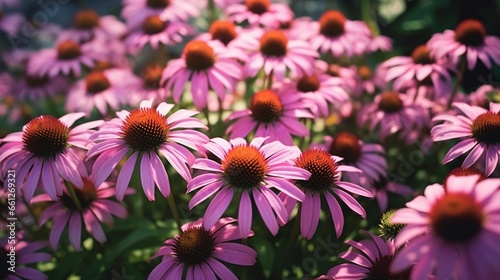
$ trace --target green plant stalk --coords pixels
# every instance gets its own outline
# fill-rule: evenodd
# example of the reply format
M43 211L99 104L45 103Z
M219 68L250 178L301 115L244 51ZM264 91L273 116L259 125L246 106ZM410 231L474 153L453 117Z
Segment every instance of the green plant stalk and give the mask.
M180 215L178 210L172 193L168 196L167 200L168 204L173 216L178 228L179 232L181 232L182 223Z
M71 183L65 182L66 185L72 199L79 212L82 212L82 207L80 202L77 197L73 187Z

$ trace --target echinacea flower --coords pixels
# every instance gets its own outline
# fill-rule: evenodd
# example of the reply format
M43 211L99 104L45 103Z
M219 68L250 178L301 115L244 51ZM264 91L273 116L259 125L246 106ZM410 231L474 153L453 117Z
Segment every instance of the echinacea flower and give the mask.
M465 61L468 69L473 70L478 59L488 68L492 67L490 60L494 60L495 64L500 64L500 38L493 36L488 36L485 27L480 21L472 19L467 19L458 24L455 30L446 30L442 33L434 34L431 39L427 42L427 46L432 54L437 58L448 58L452 62L454 66L459 66L461 58Z
M124 43L129 46L133 52L140 50L148 43L153 49L157 49L162 45L174 45L182 42L183 38L190 34L194 33L194 29L186 23L180 22L170 22L163 20L157 15L152 15L145 18L141 29L134 30L129 33Z
M3 264L0 273L0 279L10 280L31 279L44 280L49 279L48 276L34 268L25 265L29 264L36 264L42 262L47 262L51 260L51 256L47 253L40 252L38 251L46 246L46 242L41 241L29 242L23 239L22 233L18 233L14 240L7 236L0 239L0 260ZM12 241L16 242L14 247ZM16 248L13 250L10 248Z
M371 190L375 197L382 213L387 209L388 203L388 193L399 194L397 195L406 196L410 195L414 192L412 188L406 185L388 180L385 176L381 176L377 179L371 182Z
M313 74L313 69L314 61L319 55L315 50L311 49L307 42L299 40L292 40L287 37L286 33L280 30L269 30L263 32L260 38L256 37L252 37L247 40L248 44L249 53L247 62L245 66L245 73L247 77L255 77L262 68L267 76L271 75L278 81L282 81L285 77L288 69L293 77L300 77L304 75L309 75Z
M61 235L66 227L68 229L69 240L73 248L77 251L81 250L82 221L88 233L100 243L106 242L106 238L101 223L106 223L109 227L113 222L113 215L124 220L127 216L127 211L123 206L109 198L115 195L115 190L111 183L105 182L97 187L91 182L89 178L81 177L84 183L84 187L80 189L70 186L74 191L77 202L72 198L67 186L63 186L64 192L54 201L48 195L42 194L33 198L30 203L48 202L49 206L41 213L38 226L42 226L50 220L52 220L53 224L49 239L51 247L56 251ZM128 189L127 194L133 193L134 189Z
M478 182L479 175L460 177L452 176L448 177L446 191L440 184L435 184L425 187L424 196L419 196L406 204L407 208L400 209L391 218L392 223L407 224L396 237L395 242L396 247L402 247L391 264L391 271L395 273L402 271L413 265L411 280L424 279L433 274L437 279L491 279L491 275L499 275L500 267L497 261L500 256L500 251L498 245L500 238L500 213L499 209L500 195L500 179L486 179Z
M191 174L188 166L195 161L193 154L183 146L195 149L208 141L208 137L194 128L207 128L198 119L191 117L198 112L181 109L166 117L174 105L163 102L156 108L152 108L152 100L141 102L140 107L129 112L125 110L117 112L117 117L102 125L96 133L89 139L96 143L88 152L87 159L97 157L92 169L92 179L96 186L101 185L126 155L130 154L119 172L116 185L116 196L121 201L132 176L136 163L140 161L140 171L141 183L145 194L150 201L155 200L155 183L164 197L170 195L170 185L168 175L160 157L162 154L183 179L190 182Z
M250 31L237 26L232 22L228 20L223 19L219 19L212 22L209 28L208 32L201 34L194 39L199 40L207 42L213 40L219 41L226 46L229 47L233 44L238 41L243 32L245 34L250 34ZM241 48L245 48L245 45L242 45ZM238 58L241 60L244 58ZM255 32L251 33L254 34Z
M67 111L72 112L85 112L88 117L95 107L103 117L109 115L109 110L118 110L121 104L125 104L125 102L130 100L132 94L130 88L137 88L141 83L140 79L134 75L129 69L119 69L115 68L102 71L93 71L87 74L85 78L76 82L69 91L67 97L65 106Z
M242 138L237 138L227 141L221 138L215 138L203 146L221 162L205 158L197 158L192 168L209 172L198 176L188 183L188 192L199 190L190 200L189 207L191 209L211 196L215 195L205 212L203 223L205 229L211 228L226 210L235 195L241 194L238 213L239 228L242 236L247 236L250 232L252 221L252 197L265 224L273 235L277 234L279 228L278 222L284 224L288 219L288 215L282 202L271 189L279 190L285 195L299 201L304 200L304 194L295 186L287 180L292 179L308 180L310 173L302 168L294 167L291 162L299 153L298 148L285 146L281 143L276 141L265 144L266 138L256 137L249 143Z
M245 238L253 235L253 231L246 235L239 234L238 226L235 225L236 219L230 218L223 218L214 223L214 225L205 230L202 226L202 219L184 224L181 229L181 233L172 239L167 239L164 244L152 258L162 257L162 261L152 270L148 277L148 280L164 279L181 280L185 270L187 279L237 279L233 272L225 266L222 262L243 266L251 266L255 264L257 253L249 246L234 242L235 240Z
M0 6L0 30L4 31L8 36L15 36L21 27L25 19L21 13L4 13Z
M126 26L113 15L101 16L94 10L90 9L82 9L75 14L73 22L73 27L66 30L60 35L60 40L71 40L80 43L84 43L94 39L99 40L108 41L112 39L118 39L126 33Z
M237 61L240 51L227 48L219 41L212 41L206 42L198 40L194 40L187 43L183 51L181 58L170 61L163 73L161 84L166 83L165 87L172 90L174 101L179 104L181 95L187 82L191 81L191 91L193 103L198 110L202 110L206 107L208 100L208 93L209 89L215 91L219 98L223 100L227 92L234 92L236 83L242 76L242 67Z
M450 176L461 177L475 175L479 175L479 177L478 182L479 182L487 178L487 176L481 171L480 170L473 167L463 168L465 167L457 167L452 170L448 173L443 181L443 188L446 189L448 178L452 177Z
M253 130L255 133L255 137L268 137L272 141L277 140L286 145L293 145L292 135L301 136L305 136L309 135L309 130L297 118L314 118L307 108L307 103L302 102L301 96L297 94L292 94L284 92L279 94L272 90L262 90L254 94L250 101L248 109L233 112L225 121L235 121L226 129L226 134L230 134L230 138L247 137Z
M489 102L492 102L499 103L500 99L500 87L487 84L483 85L476 89L477 90L468 94L468 98L471 106L472 105L487 108L489 107Z
M69 88L70 83L68 79L64 77L57 76L50 78L46 76L41 77L28 75L26 75L14 83L16 84L14 86L16 89L16 96L20 99L28 99L32 101L38 101L41 99L54 96L57 93L61 93Z
M104 121L94 121L78 125L71 129L74 122L83 117L85 113L69 113L58 119L48 115L43 115L33 119L23 127L22 131L9 134L4 138L0 140L3 144L0 148L0 166L7 168L15 168L17 181L27 201L31 200L37 186L42 186L44 191L54 200L63 193L60 182L61 178L72 183L81 189L84 185L79 172L85 169L81 158L76 152L87 149L89 136L96 132L90 129L98 126Z
M362 66L357 67L357 86L354 92L355 96L359 98L362 94L366 92L366 93L371 94L375 93L377 87L381 87L381 85L385 84L378 75L374 75L374 71L370 67L365 65L360 65Z
M346 203L349 208L365 219L366 213L361 205L349 192L366 197L374 196L366 189L358 185L340 180L341 172L360 172L362 171L354 167L338 164L342 159L338 157L330 155L327 151L321 149L311 148L302 153L295 161L295 166L308 171L312 174L308 179L299 179L294 183L305 193L305 198L302 202L300 209L300 223L301 235L309 240L313 237L318 225L321 208L321 196L325 198L329 208L337 237L342 233L344 222L344 218L341 207L337 200L336 196ZM280 197L286 207L290 214L294 207L297 203L297 199L293 197L280 195Z
M455 139L463 139L449 150L442 161L444 165L464 154L469 153L462 164L462 167L470 167L475 163L481 161L486 175L489 176L497 168L500 151L500 135L499 131L500 123L500 104L494 103L490 103L490 110L475 106L471 106L464 103L454 102L453 106L459 110L461 114L457 116L446 114L439 115L433 118L433 121L444 121L444 123L434 126L431 130L431 135L434 142Z
M420 99L418 103L404 94L390 91L386 91L376 96L374 102L363 107L359 113L357 121L361 124L367 124L372 131L379 125L379 137L382 141L390 135L400 132L402 137L409 134L415 130L420 131L430 123L428 110L425 106L429 106L429 102L424 99Z
M279 27L281 23L285 23L290 21L293 19L294 15L292 11L288 5L283 3L273 3L269 0L245 0L245 3L228 5L224 11L225 14L229 20L239 23L246 21L253 27L258 26L273 29L275 29Z
M54 77L60 74L67 76L71 74L78 77L82 74L82 64L90 68L94 66L95 61L101 59L101 54L95 49L95 45L88 43L81 45L74 41L70 40L59 42L55 48L43 49L34 54L29 60L27 69L28 75L42 77L46 76L50 77Z
M339 258L349 261L348 263L343 263L332 268L328 271L327 275L339 280L356 279L408 279L410 275L411 270L409 269L399 273L390 273L390 266L394 258L396 252L396 248L393 240L385 240L367 231L362 231L370 237L361 241L348 240L345 243L351 246L348 250L339 254Z
M388 70L385 75L385 82L394 80L393 89L399 91L408 82L414 80L419 84L429 83L424 80L430 80L430 84L436 89L438 95L445 94L445 90L448 88L445 86L451 84L451 79L444 60L436 60L431 54L427 46L423 45L420 45L412 51L411 57L401 56L392 57L380 65ZM446 92L447 96L451 93Z
M306 75L295 81L287 81L282 84L281 91L288 95L301 95L303 102L308 102L312 105L309 109L313 113L315 117L327 117L330 115L331 111L330 107L334 107L338 108L343 104L349 101L349 96L343 86L343 80L337 77L332 77L326 74L318 74Z
M333 55L335 57L340 57L344 55L350 57L363 54L367 49L371 41L371 32L364 22L348 20L342 13L336 10L326 10L321 16L318 21L312 25L311 34L309 40L313 49L317 50L321 53Z

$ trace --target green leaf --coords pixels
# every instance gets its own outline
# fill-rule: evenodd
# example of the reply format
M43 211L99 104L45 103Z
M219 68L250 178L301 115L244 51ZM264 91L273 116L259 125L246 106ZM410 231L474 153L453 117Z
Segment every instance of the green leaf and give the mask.
M265 276L268 278L270 277L274 265L275 255L274 246L265 238L261 236L257 235L250 239L251 246L256 250L258 254L257 259L263 270Z

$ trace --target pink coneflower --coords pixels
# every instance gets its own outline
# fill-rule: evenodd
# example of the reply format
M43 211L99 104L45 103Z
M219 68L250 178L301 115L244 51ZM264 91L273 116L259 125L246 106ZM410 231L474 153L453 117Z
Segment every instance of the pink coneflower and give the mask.
M245 238L254 233L244 236L239 234L238 226L234 225L237 220L230 218L223 218L214 223L214 225L205 230L202 226L203 222L202 218L194 222L187 223L182 226L180 235L177 235L172 239L165 240L164 244L152 258L162 257L161 263L154 268L148 277L148 280L165 279L169 279L178 280L182 279L183 273L186 269L186 279L237 279L233 272L224 265L221 261L237 265L246 266L251 266L255 264L257 253L250 247L239 243L233 242L238 239Z
M196 37L196 40L199 40L207 42L213 40L219 41L227 47L231 48L233 44L237 44L239 48L246 49L247 45L245 41L245 37L241 35L256 34L253 29L244 29L236 25L232 22L224 19L220 19L212 22L207 33L203 33ZM237 57L241 60L245 60L245 57ZM243 39L243 42L238 42L238 39Z
M273 3L269 0L246 0L244 4L234 4L227 7L224 12L229 20L241 23L247 21L251 27L258 26L274 29L279 27L281 23L285 23L291 21L294 16L293 12L287 4L281 3Z
M488 179L478 182L479 174L465 177L458 177L452 176L448 178L446 191L440 184L428 185L424 192L424 196L419 196L406 204L407 208L400 209L390 218L391 223L407 224L398 234L395 239L396 248L406 244L396 255L391 265L391 272L399 272L414 264L410 279L425 279L430 275L435 275L437 279L490 279L492 275L499 275L500 267L497 261L500 256L497 243L500 238L500 213L499 209L500 193L498 189L500 185L500 179Z
M483 24L479 21L472 19L462 21L454 30L445 30L444 33L434 34L427 44L427 46L433 55L438 59L448 57L456 67L460 63L460 59L463 55L467 63L468 70L472 70L475 66L478 59L482 61L487 68L491 68L490 58L496 64L500 64L500 38L493 36L487 36L486 30Z
M96 107L101 115L105 116L109 115L109 110L118 110L121 104L124 104L131 94L129 89L139 87L141 83L140 79L135 76L127 69L110 69L102 71L91 71L85 78L80 80L74 84L68 93L65 106L67 111L72 112L81 111L85 112L88 117Z
M84 116L84 113L70 113L58 119L52 116L45 115L37 117L24 126L21 132L12 133L0 140L3 144L0 148L0 164L7 168L15 168L17 176L16 180L22 190L27 201L30 201L38 185L42 186L44 191L54 200L63 193L60 182L61 177L80 188L84 185L79 173L84 167L81 159L77 153L81 149L85 149L89 138L95 131L91 129L100 125L103 121L94 121L82 124L70 129L74 122Z
M84 9L77 12L74 17L74 27L66 30L61 34L60 39L65 40L71 40L80 43L84 43L94 39L106 41L113 39L120 39L127 31L126 26L114 16L110 15L106 16L100 16L96 11L89 9Z
M12 280L27 279L45 280L49 278L43 273L34 268L26 266L28 264L35 264L42 262L47 262L51 260L51 256L49 254L38 251L46 246L46 242L40 241L32 242L28 242L22 239L22 233L18 233L15 239L12 239L6 236L0 240L0 258L3 264L0 273L0 279ZM15 272L9 270L11 258L8 254L12 254L14 258L12 261ZM11 241L15 241L15 250L11 250L13 245Z
M479 177L478 182L479 182L487 178L487 176L481 171L473 167L463 168L465 167L457 167L450 171L447 175L443 181L443 187L446 191L447 186L447 182L448 180L451 176L461 177L475 175L479 175Z
M285 78L288 69L293 77L300 77L304 75L309 75L313 74L313 69L314 59L318 57L318 53L310 47L307 42L298 40L290 40L283 31L277 30L270 30L264 32L260 38L251 38L248 40L250 52L245 67L245 72L248 77L255 77L262 68L268 77L272 73L278 82Z
M206 107L208 98L207 97L209 89L214 90L222 101L227 91L234 92L236 83L242 76L242 71L241 66L237 61L240 52L225 47L221 42L217 41L204 42L204 41L195 40L187 43L180 59L171 60L165 69L162 76L162 83L166 82L166 89L172 89L174 100L176 103L180 103L180 97L183 92L187 81L191 81L191 90L193 102L196 108L200 110Z
M373 70L369 66L361 65L356 68L356 76L357 80L356 87L353 93L357 99L358 98L361 97L363 93L374 94L377 88L384 88L385 83L379 75L375 75Z
M18 13L7 13L7 14L2 11L0 6L0 30L4 31L8 36L15 36L21 27L21 26L25 20L22 14Z
M368 124L370 129L373 130L379 125L379 136L382 141L390 135L401 131L402 138L415 130L420 130L429 124L429 114L428 109L424 107L429 102L425 100L415 102L406 95L397 92L387 91L376 96L374 102L363 107L359 113L357 121L361 124Z
M387 210L388 202L388 193L397 194L403 196L409 196L414 192L412 188L406 185L399 183L386 180L388 179L384 176L380 176L378 179L371 182L371 190L378 203L381 212L385 212Z
M97 187L87 178L81 177L84 183L84 187L80 189L72 187L79 204L73 199L67 187L63 186L64 192L54 202L48 195L44 194L34 197L30 203L47 202L51 204L40 214L39 225L44 225L47 221L52 220L53 224L49 239L51 247L56 250L62 233L66 227L68 227L69 241L76 251L81 251L81 238L82 220L88 233L100 243L106 242L106 237L102 228L101 223L106 223L109 227L113 222L113 215L124 220L127 216L127 211L123 206L109 198L115 195L115 190L110 183L106 182ZM127 195L133 193L134 189L128 189Z
M145 99L147 100L154 99L154 104L158 104L165 99L170 96L168 91L163 86L161 83L161 79L164 67L154 63L149 64L145 65L143 70L141 74L141 78L142 82L137 89L138 93L137 95L133 95L133 97L142 97L141 101ZM136 103L136 101L130 100Z
M336 266L330 269L326 276L330 276L340 280L355 279L409 279L411 270L409 269L396 274L390 272L390 266L394 258L396 250L393 240L385 240L369 232L362 231L371 238L357 242L351 239L345 243L351 246L348 250L339 254L338 257L350 262L344 263Z
M315 117L327 117L330 115L331 111L330 107L334 107L339 108L341 104L344 104L349 101L349 97L343 86L344 86L342 79L325 74L318 74L306 75L295 81L290 81L283 83L281 91L288 95L301 95L303 102L309 102L312 106L309 108Z
M155 199L155 183L164 197L170 195L170 185L168 176L159 154L163 155L185 181L191 181L191 174L188 166L194 162L194 157L190 151L183 146L195 149L200 145L206 143L209 139L202 133L191 128L206 128L198 119L191 117L198 112L182 109L165 118L174 105L163 102L156 108L152 108L152 100L141 102L140 107L129 112L125 110L116 113L118 117L102 125L97 133L89 139L97 143L88 151L87 158L97 157L92 169L92 179L95 185L101 185L116 167L125 155L132 153L122 166L117 179L116 196L121 201L124 196L126 188L130 181L136 162L140 160L140 170L142 187L148 199L152 201Z
M343 159L342 164L353 166L362 170L364 174L358 173L349 173L345 174L348 179L359 184L360 180L359 179L360 175L367 175L372 180L377 180L381 176L385 176L387 169L387 163L385 157L385 150L380 144L371 144L363 142L356 134L345 131L339 131L334 137L328 136L324 136L324 144L319 144L314 146L328 151L331 155L335 155Z
M134 51L142 49L147 43L154 49L158 49L162 45L174 45L180 43L186 36L194 33L194 29L189 24L181 22L170 22L163 20L157 15L151 15L146 18L143 23L141 28L130 33L125 40L125 44L129 46Z
M305 136L309 135L309 130L297 118L315 118L307 109L307 103L303 103L300 95L283 93L279 94L272 90L262 90L254 94L250 101L249 108L241 111L234 111L225 121L231 121L236 120L226 129L226 134L230 134L230 138L245 137L255 130L255 137L269 137L272 141L277 140L286 145L293 145L292 135L301 136Z
M442 160L443 164L447 163L470 151L469 155L464 160L461 167L469 167L481 160L484 164L485 173L488 177L496 169L500 152L500 135L499 131L500 123L500 104L494 103L490 103L490 111L483 108L462 103L456 102L452 105L462 113L458 116L447 114L437 115L432 121L445 121L444 123L434 126L430 132L434 142L460 138L466 138L451 148Z
M393 48L393 40L386 36L380 35L376 36L372 36L371 38L371 42L369 44L367 52L375 52L379 50L382 51L387 52L392 50Z
M469 99L470 105L478 106L484 108L488 108L489 106L489 102L490 100L496 103L498 103L500 95L500 88L490 85L486 84L481 86L474 91L469 94Z
M338 164L342 159L338 157L330 155L326 150L311 148L302 153L295 161L295 166L308 171L312 174L309 179L299 179L294 183L305 193L305 198L302 203L300 209L300 223L301 235L309 240L313 237L319 222L319 217L321 210L321 197L324 196L329 207L337 237L342 233L344 222L343 214L340 205L334 195L338 196L341 200L345 202L349 208L364 218L366 217L366 212L353 196L345 191L365 197L372 197L371 193L361 186L348 182L340 181L340 172L360 172L362 171L354 167ZM280 194L280 197L286 207L290 214L297 202L293 196L286 197Z
M22 99L28 99L32 101L38 101L41 99L54 96L56 93L60 93L66 91L69 87L70 83L68 79L64 77L57 76L50 78L46 76L42 77L26 75L18 80L15 85L17 98Z
M252 221L252 210L251 195L264 222L272 234L276 235L278 231L278 222L285 224L288 219L288 215L284 206L279 198L270 188L276 189L296 200L302 201L304 197L303 192L286 180L291 179L297 179L308 180L310 173L301 168L294 167L290 161L296 158L299 153L298 148L285 146L281 143L276 141L265 144L266 138L256 137L249 144L242 138L237 138L227 141L221 138L215 138L203 146L216 157L220 162L205 158L197 158L192 168L211 172L198 176L188 183L188 192L200 189L192 198L189 203L189 208L191 209L211 196L218 192L205 211L203 225L205 229L209 229L223 214L236 193L241 193L238 215L241 236L247 236L250 232Z
M161 19L166 21L187 22L190 17L196 17L200 14L200 9L206 5L205 1L201 0L123 0L124 7L122 11L121 15L125 20L130 29L135 29L139 27L147 17L159 15Z
M324 61L316 60L315 67L325 72L329 75L333 77L341 78L344 83L345 90L348 92L356 92L356 90L359 85L358 74L355 68L351 67L343 67L339 65L335 64L329 64Z
M34 54L29 61L27 70L28 75L42 77L46 76L50 77L54 77L60 74L67 76L71 74L77 77L81 76L82 68L82 64L90 68L94 66L95 61L100 59L101 55L95 50L95 46L89 43L81 45L74 41L68 40L59 43L55 48L41 50Z
M381 64L381 67L387 68L387 71L385 75L385 81L388 82L394 80L393 88L399 91L404 85L406 83L413 80L420 84L432 84L438 93L442 93L447 89L446 85L451 84L451 78L449 74L444 61L436 60L430 53L426 45L421 45L413 50L411 57L399 56L393 57ZM427 82L426 79L431 81Z
M371 33L365 23L360 21L352 21L347 19L341 12L334 10L329 10L324 12L317 22L314 22L313 29L309 31L313 33L309 39L313 48L320 51L322 53L330 53L335 57L360 55L364 53L369 45L371 40Z

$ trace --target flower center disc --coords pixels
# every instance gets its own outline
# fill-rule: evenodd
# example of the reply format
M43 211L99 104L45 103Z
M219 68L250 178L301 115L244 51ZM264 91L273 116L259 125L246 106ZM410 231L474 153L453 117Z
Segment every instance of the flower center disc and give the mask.
M222 168L225 178L229 183L232 186L245 189L257 187L264 178L267 171L267 164L263 156L256 147L248 146L239 146L232 148L222 162Z
M345 163L352 163L356 162L359 158L361 154L361 146L359 143L359 138L355 134L348 132L339 132L336 136L332 142L329 150L330 154L338 156L344 158Z
M394 255L386 255L382 256L375 261L372 266L369 270L367 279L372 280L406 280L410 279L411 269L405 270L397 274L390 273L390 266L394 258Z
M184 50L185 62L188 69L195 71L202 71L208 69L213 66L216 60L216 55L212 48L206 43L202 41L192 41L187 43Z
M99 16L94 10L80 10L75 16L74 20L74 24L77 29L91 29L98 26L100 17Z
M414 63L417 64L431 64L435 62L433 58L431 58L430 53L426 46L425 45L421 45L414 49L414 50L411 55Z
M110 83L108 79L106 77L103 72L99 71L95 71L90 73L89 73L86 78L86 86L87 92L92 93L94 94L99 93L109 88L110 87Z
M263 90L254 94L250 102L249 108L252 113L252 117L257 121L263 123L271 123L277 120L282 116L283 112L283 106L280 99L276 93L270 90Z
M131 148L137 151L157 151L163 143L167 142L167 139L169 128L164 117L159 114L154 108L139 108L131 111L127 117L122 127L122 138Z
M271 4L269 0L247 0L246 2L246 6L248 10L255 14L261 15L262 14L268 11L268 9L270 5Z
M360 78L364 81L370 80L373 76L373 71L367 66L363 65L363 66L358 67L357 71Z
M45 85L49 82L49 78L46 76L41 77L26 75L25 80L26 84L30 87L34 88L39 87L41 87Z
M88 209L91 205L97 198L97 192L95 187L92 182L88 179L82 177L84 184L83 190L78 188L73 187L74 191L82 209ZM60 198L66 208L75 211L79 210L78 209L70 195L65 192Z
M473 122L471 127L473 136L479 141L489 144L493 144L500 143L500 114L491 112L487 112L478 116Z
M237 35L234 23L231 22L226 20L215 20L211 25L209 29L209 33L211 34L213 40L217 40L221 41L224 45L226 45L234 39Z
M260 50L264 55L269 56L281 57L286 55L287 49L288 40L286 36L282 31L276 30L271 30L264 33L260 40Z
M147 0L146 3L147 6L151 8L165 8L169 6L171 1L169 0Z
M484 220L482 208L471 196L463 193L448 193L437 201L430 212L430 223L436 234L446 241L453 243L461 243L466 242L474 238L481 231L483 222Z
M77 43L71 40L68 40L63 42L58 46L57 51L58 55L58 59L63 60L69 60L74 59L78 57L82 54L80 47Z
M304 169L311 173L311 177L306 181L300 180L295 183L304 190L315 191L325 191L331 187L338 178L338 173L337 168L338 166L327 151L316 149L308 149L302 153L302 154L296 161L295 165Z
M480 176L479 181L481 181L487 178L487 177L484 173L477 169L472 167L466 168L462 167L458 167L454 169L453 169L446 177L443 183L443 186L446 190L446 183L449 177L453 175L458 177L474 175L478 175Z
M173 251L177 257L180 262L185 264L192 265L196 265L201 263L207 260L215 249L214 246L214 241L212 236L209 231L205 231L205 230L199 227L192 227L182 232L179 237L176 238L174 242Z
M159 16L155 15L151 16L149 16L144 20L143 25L143 29L145 33L149 35L153 35L161 32L166 28L167 24L165 21L161 20Z
M470 19L461 22L455 29L455 39L456 41L468 46L479 46L484 44L484 39L486 36L486 30L484 26L480 21Z
M327 11L323 13L319 20L320 28L320 33L328 37L336 37L342 35L345 31L345 26L346 18L341 12L332 10L333 11Z
M399 97L397 93L393 92L386 92L381 94L381 97L378 106L379 109L387 113L394 113L400 111L403 107L403 103L401 99Z
M143 76L144 86L147 88L159 88L162 74L164 68L158 65L149 65L144 68L142 78Z
M34 119L27 124L23 136L23 140L24 148L36 156L42 158L51 158L62 152L68 144L67 142L69 138L69 128L56 118L52 116L41 116Z
M318 90L320 86L320 82L318 78L316 76L312 75L313 76L304 76L298 80L297 85L297 90L304 93L310 92L314 92Z

